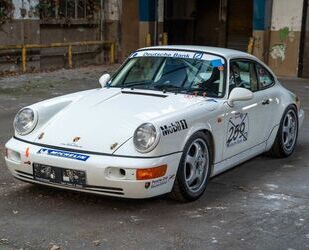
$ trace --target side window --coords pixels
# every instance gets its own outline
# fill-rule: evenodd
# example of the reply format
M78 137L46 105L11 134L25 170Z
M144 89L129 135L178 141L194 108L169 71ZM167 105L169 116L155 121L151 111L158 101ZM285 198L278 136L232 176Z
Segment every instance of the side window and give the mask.
M248 89L252 91L256 91L258 90L258 86L254 63L249 61L243 61L239 60L241 61L232 61L230 64L230 91L235 87L240 87Z
M258 80L259 84L259 88L262 89L266 88L270 86L274 83L274 80L272 76L265 68L258 64L256 65Z

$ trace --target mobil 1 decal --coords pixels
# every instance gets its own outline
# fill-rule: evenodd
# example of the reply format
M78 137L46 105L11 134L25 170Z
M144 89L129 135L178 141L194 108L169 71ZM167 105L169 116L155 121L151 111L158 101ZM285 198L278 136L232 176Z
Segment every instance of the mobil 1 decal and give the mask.
M187 123L185 119L177 121L168 124L161 126L160 127L161 130L164 137L165 136L171 134L187 129L188 127Z
M227 147L231 147L233 146L244 142L247 141L249 133L249 122L248 113L238 113L229 119L228 124L227 138L226 145Z

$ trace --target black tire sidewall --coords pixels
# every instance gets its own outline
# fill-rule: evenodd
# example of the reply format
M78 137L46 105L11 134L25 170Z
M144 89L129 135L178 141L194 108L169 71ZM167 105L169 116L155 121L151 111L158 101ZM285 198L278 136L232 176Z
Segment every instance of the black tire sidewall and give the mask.
M182 194L186 200L190 200L192 201L198 199L204 192L208 183L210 177L212 166L212 152L209 138L205 133L201 132L196 132L196 133L192 135L186 143L183 152L179 165L176 177L179 185L180 190ZM192 142L197 139L202 139L206 144L209 154L208 161L208 171L206 174L207 176L202 188L197 192L193 192L189 190L186 184L184 172L185 162L187 153Z
M298 114L297 110L294 106L290 105L291 106L288 106L283 115L281 119L279 130L279 132L276 139L278 140L279 145L281 153L286 157L291 155L294 151L297 143L299 128ZM297 129L296 133L296 137L295 142L292 149L289 151L288 151L285 149L283 139L282 140L283 125L286 114L292 110L293 110L295 114L296 120L296 125L297 123L296 129Z

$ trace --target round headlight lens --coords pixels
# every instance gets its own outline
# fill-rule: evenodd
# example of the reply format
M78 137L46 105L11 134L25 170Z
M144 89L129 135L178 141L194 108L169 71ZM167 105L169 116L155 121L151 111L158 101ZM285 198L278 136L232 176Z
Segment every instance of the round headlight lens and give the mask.
M154 125L150 123L146 123L141 125L135 130L134 137L133 139L136 150L140 152L145 153L150 151L155 148L158 142L158 134Z
M15 117L14 122L14 127L17 133L21 135L24 135L29 133L33 130L36 125L37 121L37 118L35 112L30 108L23 108L25 109L20 110Z

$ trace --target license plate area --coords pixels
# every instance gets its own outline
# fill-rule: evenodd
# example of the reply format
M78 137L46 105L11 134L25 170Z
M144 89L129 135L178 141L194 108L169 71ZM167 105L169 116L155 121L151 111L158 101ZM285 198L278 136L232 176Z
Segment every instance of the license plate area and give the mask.
M78 170L62 168L46 165L41 164L33 163L33 175L34 179L39 181L48 183L59 184L69 186L80 187L84 187L86 184L86 173L87 172Z

